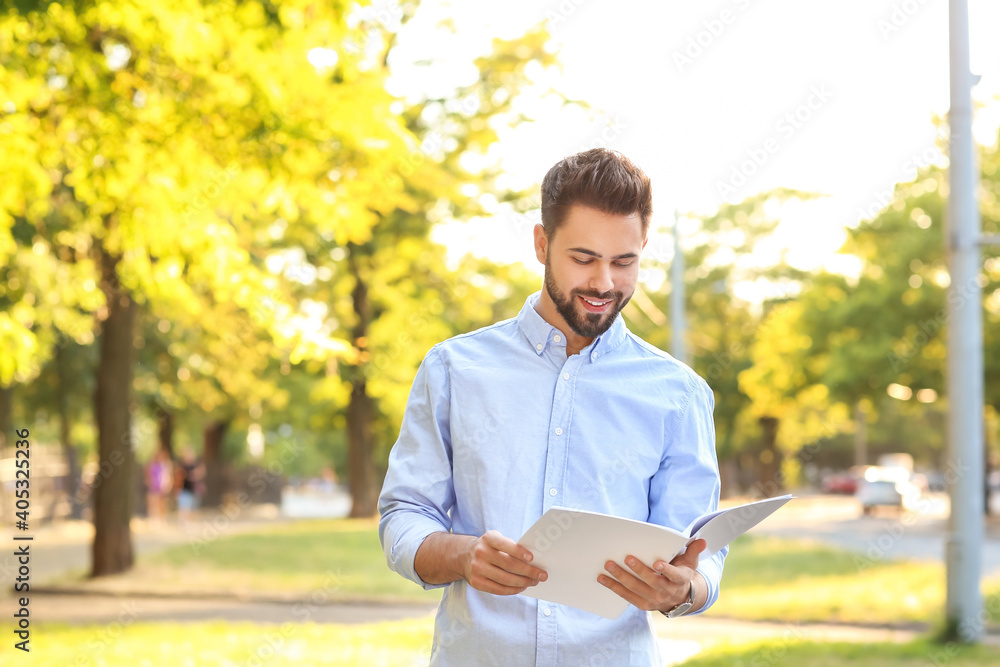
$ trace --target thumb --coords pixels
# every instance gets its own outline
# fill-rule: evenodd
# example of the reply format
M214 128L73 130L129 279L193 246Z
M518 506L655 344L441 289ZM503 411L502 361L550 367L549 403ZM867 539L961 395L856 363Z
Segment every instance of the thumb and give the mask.
M676 558L674 565L684 565L694 569L696 568L698 563L700 554L707 548L707 542L703 539L698 539L689 544L684 552Z

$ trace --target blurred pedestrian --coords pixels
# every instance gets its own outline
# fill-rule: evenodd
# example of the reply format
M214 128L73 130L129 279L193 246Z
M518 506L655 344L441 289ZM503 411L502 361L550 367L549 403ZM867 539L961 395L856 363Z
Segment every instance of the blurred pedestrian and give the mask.
M167 512L167 499L171 496L173 485L173 466L168 452L160 447L155 453L145 469L147 492L147 513L151 522L158 523L163 521Z
M177 505L179 518L181 523L191 520L200 503L200 491L204 474L204 468L202 464L196 457L194 452L190 446L186 446L183 450L181 460L176 464L174 481L177 492Z

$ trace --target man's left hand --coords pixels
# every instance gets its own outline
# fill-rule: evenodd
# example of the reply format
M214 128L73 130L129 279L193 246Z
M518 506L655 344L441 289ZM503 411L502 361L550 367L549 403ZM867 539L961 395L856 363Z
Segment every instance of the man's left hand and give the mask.
M598 582L605 586L638 608L647 611L667 611L686 601L695 576L700 553L706 548L707 543L702 538L691 543L684 552L676 556L670 563L660 560L648 566L634 556L627 556L625 562L626 568L611 560L606 563L605 568L612 577L601 574L598 578ZM694 609L700 608L696 595Z

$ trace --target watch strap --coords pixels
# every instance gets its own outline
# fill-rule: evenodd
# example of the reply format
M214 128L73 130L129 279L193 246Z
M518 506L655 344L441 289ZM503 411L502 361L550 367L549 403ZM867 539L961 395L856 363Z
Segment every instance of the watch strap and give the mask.
M687 599L667 611L662 611L660 612L669 618L673 618L681 616L685 614L693 607L694 601L694 592L693 579L689 586L689 593Z

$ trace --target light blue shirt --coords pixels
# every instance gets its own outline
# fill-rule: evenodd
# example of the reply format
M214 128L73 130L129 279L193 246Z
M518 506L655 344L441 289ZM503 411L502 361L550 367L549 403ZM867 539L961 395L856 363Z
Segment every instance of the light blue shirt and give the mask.
M610 329L577 354L567 357L565 336L535 312L539 292L530 297L516 318L442 342L429 351L415 376L398 440L392 450L380 501L380 540L391 569L429 590L414 570L414 553L429 534L441 531L478 536L493 529L516 541L551 506L564 506L642 520L683 530L697 515L717 509L720 488L712 414L715 399L707 384L686 366L630 333L620 315ZM519 595L499 596L477 591L461 580L446 585L437 614L431 665L573 665L662 665L649 613L630 605L618 619L610 620L580 610ZM727 549L698 564L709 588L706 608L716 601Z

